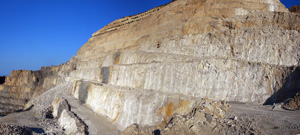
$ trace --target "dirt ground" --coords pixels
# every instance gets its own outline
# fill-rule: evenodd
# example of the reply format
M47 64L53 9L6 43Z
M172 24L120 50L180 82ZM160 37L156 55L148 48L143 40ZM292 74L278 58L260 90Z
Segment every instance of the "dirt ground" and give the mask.
M292 111L285 110L280 107L280 105L270 106L264 106L255 104L247 103L229 103L230 107L231 106L230 110L226 115L226 117L232 117L236 116L238 121L248 124L248 125L253 127L257 130L262 134L274 134L281 135L300 134L300 110Z

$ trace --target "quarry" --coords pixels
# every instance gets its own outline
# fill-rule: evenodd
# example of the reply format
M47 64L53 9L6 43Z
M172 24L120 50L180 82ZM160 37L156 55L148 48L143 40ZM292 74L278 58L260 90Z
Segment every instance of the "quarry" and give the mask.
M175 0L168 4L157 7L143 13L118 19L112 22L94 33L91 37L68 62L56 66L44 67L37 71L21 70L12 71L0 87L0 134L10 134L105 135L201 135L224 134L279 134L300 134L300 13L296 5L290 12L279 0Z

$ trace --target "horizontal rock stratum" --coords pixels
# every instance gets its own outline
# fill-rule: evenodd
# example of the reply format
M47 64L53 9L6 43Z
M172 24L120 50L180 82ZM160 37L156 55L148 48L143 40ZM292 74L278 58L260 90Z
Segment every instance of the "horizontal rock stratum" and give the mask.
M160 124L163 120L175 114L186 114L203 98L218 100L259 103L266 104L280 103L293 96L300 90L299 62L300 58L300 14L290 12L277 0L177 0L166 5L158 7L137 15L126 17L116 20L94 33L87 43L82 46L74 57L67 63L53 67L46 67L39 71L14 71L6 80L5 84L0 87L4 92L12 90L20 93L31 92L30 96L36 96L59 83L72 82L73 86L72 95L91 108L95 113L106 116L112 124L122 131L131 124L136 123L143 126Z

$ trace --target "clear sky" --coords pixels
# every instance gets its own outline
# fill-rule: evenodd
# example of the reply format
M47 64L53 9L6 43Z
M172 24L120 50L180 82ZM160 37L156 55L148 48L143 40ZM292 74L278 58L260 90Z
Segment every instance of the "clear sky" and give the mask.
M134 15L146 11L150 9L170 2L172 0L0 0L0 75L9 75L12 70L17 70L21 69L30 70L39 70L41 66L45 66L58 65L67 62L72 56L76 54L78 50L91 36L95 32L112 21L130 15ZM282 3L289 7L293 5L300 5L300 0L281 0Z

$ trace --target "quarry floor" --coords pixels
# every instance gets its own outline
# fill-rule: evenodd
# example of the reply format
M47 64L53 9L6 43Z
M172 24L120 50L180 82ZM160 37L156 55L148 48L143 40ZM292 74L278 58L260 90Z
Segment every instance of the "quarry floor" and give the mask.
M0 125L4 124L25 126L30 128L36 133L47 133L64 134L62 129L57 125L55 119L47 118L43 117L41 114L46 107L51 105L51 101L52 101L54 97L63 97L70 103L71 109L77 116L83 120L88 127L89 134L94 135L116 135L121 134L105 117L97 115L91 111L88 107L82 104L76 99L68 93L68 88L73 84L65 84L51 89L32 101L33 106L30 110L11 114L0 118ZM230 110L226 113L225 117L230 118L234 117L237 121L236 123L232 123L233 126L237 126L241 124L252 127L260 132L258 134L276 134L280 135L287 134L300 134L300 110L294 111L289 111L282 109L278 106L265 106L251 103L247 103L229 102Z
M232 117L236 116L238 120L243 122L249 124L249 126L253 127L261 131L261 134L272 134L281 135L300 134L300 110L294 111L290 111L280 108L280 106L266 106L248 103L235 103L231 102L233 103L229 103L230 107L230 112L228 112L226 117Z

